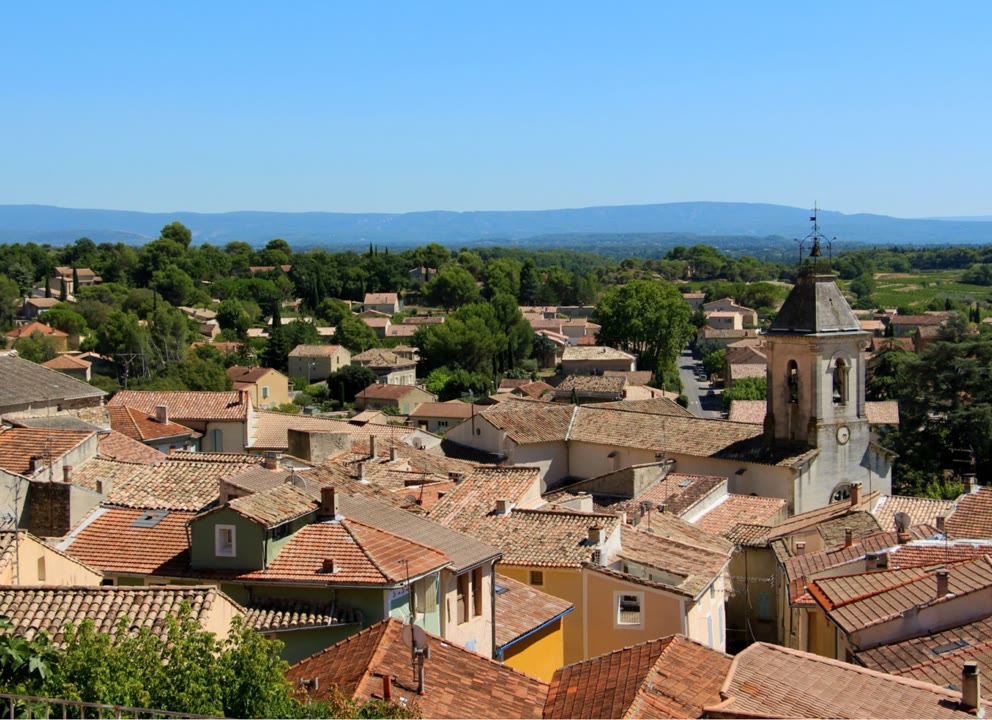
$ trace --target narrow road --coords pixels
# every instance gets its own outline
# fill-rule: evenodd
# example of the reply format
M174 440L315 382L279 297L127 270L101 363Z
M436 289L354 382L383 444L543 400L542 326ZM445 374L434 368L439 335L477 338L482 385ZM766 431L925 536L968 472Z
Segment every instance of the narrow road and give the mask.
M682 383L682 393L686 395L689 400L688 410L698 417L715 418L721 417L722 405L721 393L713 388L712 383L699 381L695 375L696 362L692 356L691 351L685 349L679 359L679 372ZM707 394L712 389L714 389L714 395Z

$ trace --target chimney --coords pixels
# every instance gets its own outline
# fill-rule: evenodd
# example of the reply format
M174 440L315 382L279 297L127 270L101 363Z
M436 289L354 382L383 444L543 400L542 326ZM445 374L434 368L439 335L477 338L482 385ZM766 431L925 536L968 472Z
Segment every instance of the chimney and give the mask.
M594 525L589 527L588 532L588 542L593 545L600 546L603 542L603 535L604 527L601 525Z
M845 527L844 530L845 535L844 538L844 547L849 548L853 546L854 542L853 533L853 529L849 527Z
M366 482L366 463L362 462L363 463L358 463L358 480L362 482Z
M861 488L862 486L860 482L853 482L850 486L850 493L851 507L856 508L860 506L861 502Z
M962 670L961 695L960 709L970 713L979 710L979 706L981 695L981 681L978 662L971 660L964 662Z
M509 515L512 508L512 504L510 500L506 498L500 498L496 500L496 513L500 515Z
M871 552L865 554L865 571L868 572L878 569L878 565L879 553Z
M909 543L911 541L912 537L911 533L907 530L901 530L897 532L897 542L901 545Z
M169 414L167 405L157 405L155 408L155 413L156 421L161 424L169 424Z
M396 462L398 458L398 449L395 444L390 446L390 462Z
M328 558L323 560L321 569L322 573L332 574L336 572L337 570L335 563L333 559Z
M68 483L72 483L73 470L73 466L69 465L63 465L63 482Z
M43 466L43 458L39 456L30 456L30 472L35 473L41 470Z
M964 473L962 476L963 488L964 494L971 494L975 490L977 486L975 473Z
M238 390L239 398L239 404L245 405L249 404L249 392L246 390Z
M461 472L451 471L448 474L449 481L452 481L458 483L465 479L465 473Z
M938 532L943 534L945 531L945 524L946 520L945 516L938 516L935 521Z
M369 439L369 447L370 457L374 460L377 456L377 448L376 437L372 434Z
M388 702L392 700L392 679L390 675L384 673L381 675L383 687L382 692L384 700Z
M936 574L937 587L936 594L936 599L940 599L946 597L949 593L949 571L945 570L939 570Z
M879 554L877 558L876 567L879 569L888 569L889 565L889 556L887 552Z
M278 454L274 452L267 452L263 459L263 467L268 470L277 470L279 466L278 458Z
M795 542L795 555L801 555L805 554L806 546L806 542L802 541Z
M318 517L333 519L339 516L339 499L335 486L323 486L320 491L320 506L318 510Z

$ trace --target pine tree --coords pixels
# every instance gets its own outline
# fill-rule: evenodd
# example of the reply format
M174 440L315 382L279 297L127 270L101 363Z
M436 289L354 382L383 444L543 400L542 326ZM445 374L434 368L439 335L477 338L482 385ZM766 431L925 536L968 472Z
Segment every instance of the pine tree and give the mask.
M78 293L79 286L79 282L78 271L75 265L73 265L72 270L72 282L73 294Z
M45 294L45 298L51 298L51 293L50 278L46 273L44 280Z

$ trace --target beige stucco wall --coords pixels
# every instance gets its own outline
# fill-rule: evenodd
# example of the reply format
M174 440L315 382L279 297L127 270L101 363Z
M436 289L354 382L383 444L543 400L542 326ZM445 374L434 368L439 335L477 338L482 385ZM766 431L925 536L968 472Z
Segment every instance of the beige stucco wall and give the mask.
M988 611L992 606L992 587L983 590L957 596L919 608L914 611L905 612L890 620L867 627L851 635L850 644L858 649L866 649L934 633L944 629L960 626L988 616Z
M449 429L447 435L448 439L463 445L475 448L482 451L494 454L504 454L508 452L510 443L505 432L497 428L481 415L476 415Z
M562 373L566 375L572 374L585 375L600 374L605 370L627 372L636 370L636 361L619 358L614 359L605 358L601 359L577 360L562 360Z
M687 601L688 610L687 617L687 635L690 638L724 653L726 648L725 603L726 598L724 576L721 574L715 578L711 584L695 602ZM709 635L712 627L712 641Z
M218 595L210 609L201 621L203 629L216 635L219 640L225 640L229 635L233 618L241 613L235 604L225 596Z
M204 452L218 452L241 453L246 452L245 423L241 422L227 422L211 421L206 424L206 430L201 441L201 447ZM221 430L221 447L216 447L214 443L214 430Z
M507 462L513 465L527 465L541 468L540 478L542 491L555 488L570 474L568 450L564 440L551 442L522 445L511 444Z
M288 388L288 377L275 370L271 370L248 388L254 408L270 409L290 402ZM264 388L268 388L268 397L262 397L265 395Z
M587 635L585 658L594 657L622 648L675 633L683 633L687 631L683 602L680 597L647 586L625 581L593 571L583 570L583 590L585 601L585 626ZM622 625L618 623L618 598L619 594L637 594L642 597L640 625Z
M482 568L482 615L474 615L475 601L472 595L471 570L465 571L471 576L468 584L470 594L469 605L473 612L473 617L462 623L457 622L457 575L449 571L442 571L442 603L443 611L441 615L442 637L458 645L467 646L474 640L474 652L491 659L493 652L493 632L494 628L492 611L493 573L492 565L486 565Z
M48 585L71 586L99 586L104 575L53 550L39 540L25 533L20 533L18 548L17 577L15 583L13 562L8 564L0 571L0 583L7 585Z

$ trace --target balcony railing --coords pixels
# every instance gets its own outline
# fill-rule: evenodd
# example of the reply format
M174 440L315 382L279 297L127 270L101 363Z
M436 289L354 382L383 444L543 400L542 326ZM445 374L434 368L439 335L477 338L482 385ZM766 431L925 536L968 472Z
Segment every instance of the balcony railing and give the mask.
M94 703L62 699L0 693L0 716L13 719L18 718L62 718L66 720L73 718L121 719L126 718L212 718L213 716L198 715L163 710Z

